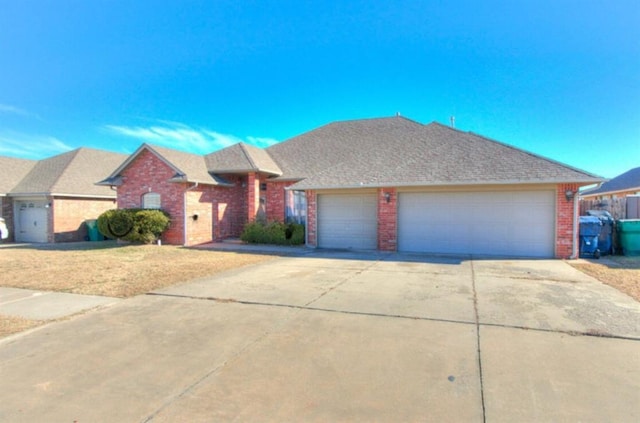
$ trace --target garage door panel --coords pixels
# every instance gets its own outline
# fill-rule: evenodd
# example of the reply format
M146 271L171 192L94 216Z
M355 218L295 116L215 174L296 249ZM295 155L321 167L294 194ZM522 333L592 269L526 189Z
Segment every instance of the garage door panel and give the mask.
M318 246L326 248L376 249L377 245L377 199L375 194L319 194L318 199L318 209L317 213L318 229Z
M400 251L469 254L504 255L513 256L546 257L553 256L555 217L555 196L553 191L538 191L524 192L499 192L416 193L400 193L398 203L398 247Z

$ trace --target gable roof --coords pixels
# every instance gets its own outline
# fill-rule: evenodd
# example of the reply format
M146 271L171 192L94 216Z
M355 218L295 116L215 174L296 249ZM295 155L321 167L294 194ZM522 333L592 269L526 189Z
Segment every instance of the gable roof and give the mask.
M317 189L362 187L495 184L564 183L568 182L593 183L603 181L597 176L473 133L460 131L434 122L426 125L399 116L395 117L345 121L332 123L268 148L269 153L284 172L278 179L299 180L292 189Z
M600 195L618 192L631 191L640 191L640 167L637 167L625 172L610 180L605 182L599 187L587 190L581 193L581 196L587 196Z
M26 195L35 194L60 195L88 197L95 197L116 198L115 192L106 187L99 187L94 184L95 180L122 161L126 156L121 154L83 147L36 162L30 170L10 191L10 195Z
M205 157L200 155L189 153L145 143L143 144L123 162L105 179L97 183L97 185L120 185L121 181L120 174L125 169L144 151L148 151L156 156L176 172L170 182L185 182L200 183L214 185L228 185L228 183L220 178L210 173L207 168Z
M206 165L210 172L222 174L225 173L236 173L259 172L274 175L281 175L282 171L266 151L257 147L240 142L231 146L205 156Z
M0 156L0 169L2 169L2 176L0 179L0 196L4 196L12 190L30 171L36 165L37 161L4 156Z

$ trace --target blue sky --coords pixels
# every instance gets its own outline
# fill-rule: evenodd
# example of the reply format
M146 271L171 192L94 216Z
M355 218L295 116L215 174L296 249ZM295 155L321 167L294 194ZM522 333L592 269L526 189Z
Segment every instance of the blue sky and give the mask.
M238 1L215 0L197 1L0 0L0 155L39 159L82 146L131 153L144 141L198 153L208 153L241 140L264 147L336 120L402 115L424 123L435 121L447 124L453 114L458 129L472 131L609 178L640 165L640 2L636 0L384 1Z

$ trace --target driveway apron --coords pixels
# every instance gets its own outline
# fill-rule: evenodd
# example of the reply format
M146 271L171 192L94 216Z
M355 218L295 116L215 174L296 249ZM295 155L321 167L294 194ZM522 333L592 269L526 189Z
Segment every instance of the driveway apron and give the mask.
M634 421L640 420L640 304L559 261L507 261L395 254L319 252L298 257L285 257L178 285L0 341L0 421L138 421L142 422L207 421Z

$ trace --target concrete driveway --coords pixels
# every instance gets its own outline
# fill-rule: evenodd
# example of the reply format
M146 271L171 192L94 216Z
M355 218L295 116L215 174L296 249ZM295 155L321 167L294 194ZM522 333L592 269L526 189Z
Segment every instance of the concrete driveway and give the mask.
M640 420L640 303L580 273L562 261L508 261L398 255L315 252L301 257L284 257L123 301L106 308L0 341L0 421L104 422L317 421L436 421L468 422L559 421L598 421L635 422Z

